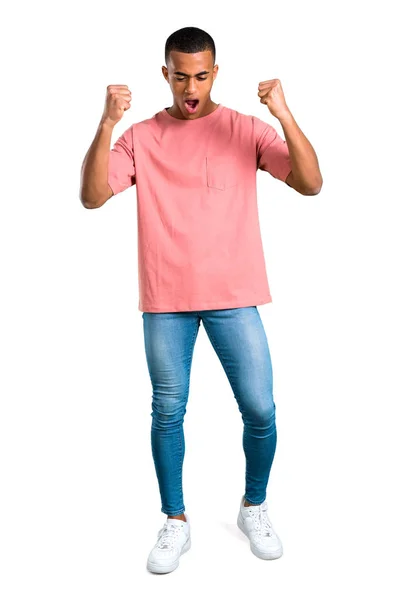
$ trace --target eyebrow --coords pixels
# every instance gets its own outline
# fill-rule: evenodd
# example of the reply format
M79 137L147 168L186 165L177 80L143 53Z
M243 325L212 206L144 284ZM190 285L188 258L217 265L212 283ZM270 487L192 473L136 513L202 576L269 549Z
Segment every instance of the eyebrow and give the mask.
M176 74L184 76L188 76L188 74L182 72L176 71L173 73ZM209 74L209 71L203 71L199 73L198 73L195 75L196 77L200 75Z

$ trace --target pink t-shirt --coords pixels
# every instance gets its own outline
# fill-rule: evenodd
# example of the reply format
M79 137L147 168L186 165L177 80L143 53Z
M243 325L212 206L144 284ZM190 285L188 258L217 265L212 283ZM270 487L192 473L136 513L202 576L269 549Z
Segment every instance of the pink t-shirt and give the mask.
M139 310L143 312L167 312L208 310L252 306L272 302L267 276L259 223L256 186L256 172L258 167L284 182L292 168L287 145L272 126L254 116L242 114L220 104L211 114L192 120L178 119L170 115L165 108L150 118L132 125L119 137L109 153L108 182L115 195L135 184L137 189L138 260L139 288Z

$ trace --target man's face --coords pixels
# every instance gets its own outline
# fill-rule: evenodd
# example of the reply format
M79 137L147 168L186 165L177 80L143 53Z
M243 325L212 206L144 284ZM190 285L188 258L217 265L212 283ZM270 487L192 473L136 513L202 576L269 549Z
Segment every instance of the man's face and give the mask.
M185 119L193 119L202 116L202 112L207 112L210 102L210 92L218 71L218 65L213 66L213 60L211 51L206 51L195 53L184 53L175 51L171 51L167 65L167 68L163 66L162 71L165 78L169 83L174 99L174 104ZM190 99L199 101L192 106L185 101Z

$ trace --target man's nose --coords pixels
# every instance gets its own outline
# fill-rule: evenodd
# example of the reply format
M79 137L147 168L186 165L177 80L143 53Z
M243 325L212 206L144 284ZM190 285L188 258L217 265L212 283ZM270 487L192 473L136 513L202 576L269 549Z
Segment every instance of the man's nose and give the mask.
M186 87L186 93L192 93L196 91L196 84L194 79L189 78L189 80Z

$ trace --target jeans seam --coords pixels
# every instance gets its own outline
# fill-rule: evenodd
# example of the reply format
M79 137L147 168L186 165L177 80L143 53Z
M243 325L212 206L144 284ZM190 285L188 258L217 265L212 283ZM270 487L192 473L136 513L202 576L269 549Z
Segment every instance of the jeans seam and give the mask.
M180 471L179 475L180 491L182 499L183 499L183 481L182 477L183 465L183 455L182 436L184 435L183 428L183 422L182 425L182 430L179 436L180 460ZM194 348L196 337L198 330L198 326L194 331L191 344L191 356L190 363L188 366L189 373L188 378L187 387L185 391L186 403L187 404L189 392L190 384L190 372L193 356ZM184 508L183 508L182 512L184 512ZM184 506L184 501L182 505ZM180 512L176 514L181 514Z

